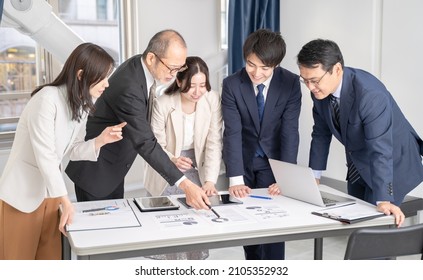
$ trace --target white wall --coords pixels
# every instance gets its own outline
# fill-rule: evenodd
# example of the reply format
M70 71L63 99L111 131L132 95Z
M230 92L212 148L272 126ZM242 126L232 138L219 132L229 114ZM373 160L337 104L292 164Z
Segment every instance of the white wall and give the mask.
M353 1L343 0L282 0L281 5L281 31L287 43L287 55L283 62L283 66L294 72L299 73L296 63L296 56L303 45L309 41L318 38L324 38L336 41L342 50L346 65L364 69L379 77L386 85L418 133L423 137L423 128L421 106L423 100L419 81L422 77L420 67L423 63L423 59L421 55L423 18L418 13L423 10L423 2L418 0L405 0L401 1L389 0L357 0ZM303 86L303 103L300 120L300 139L299 164L308 165L308 155L311 132L313 122L311 113L312 103L308 90ZM343 181L346 173L344 149L335 138L331 147L328 169L323 175ZM413 194L423 196L422 184Z

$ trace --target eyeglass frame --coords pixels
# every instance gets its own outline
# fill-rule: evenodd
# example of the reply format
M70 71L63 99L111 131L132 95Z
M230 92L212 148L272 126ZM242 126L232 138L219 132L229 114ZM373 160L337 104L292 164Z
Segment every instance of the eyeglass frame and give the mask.
M304 78L300 76L300 82L306 85L307 87L310 83L311 84L314 86L318 86L321 81L330 70L327 70L317 81L313 81L309 79L304 79Z
M159 56L153 52L151 53L154 54L163 65L168 69L170 74L173 75L177 73L185 71L185 70L189 68L188 67L186 64L178 68L170 68L167 64L163 62Z

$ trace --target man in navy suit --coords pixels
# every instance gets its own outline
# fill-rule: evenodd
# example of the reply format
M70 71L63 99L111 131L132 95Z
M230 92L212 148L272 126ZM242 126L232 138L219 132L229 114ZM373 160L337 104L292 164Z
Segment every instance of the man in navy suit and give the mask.
M322 170L326 169L330 143L333 135L344 145L348 170L347 178L348 182L348 193L356 197L376 205L378 210L388 215L394 214L397 226L401 226L405 217L398 205L402 203L404 196L423 181L423 168L422 164L423 144L421 139L405 117L389 92L377 78L365 71L344 66L343 55L335 42L328 40L316 39L303 46L297 57L302 82L310 89L314 104L313 109L314 126L313 127L309 166L314 170L318 182ZM338 106L339 118L336 118L336 110L331 103Z
M222 110L225 128L223 138L223 157L226 167L226 174L229 179L229 192L236 197L244 197L256 188L267 188L270 195L280 194L267 159L271 158L296 163L299 143L299 117L301 105L301 92L298 76L279 66L286 53L286 45L280 33L262 29L249 35L244 44L243 51L246 66L238 72L224 79L222 93ZM275 243L271 244L244 246L245 255L246 259L284 259L284 243Z

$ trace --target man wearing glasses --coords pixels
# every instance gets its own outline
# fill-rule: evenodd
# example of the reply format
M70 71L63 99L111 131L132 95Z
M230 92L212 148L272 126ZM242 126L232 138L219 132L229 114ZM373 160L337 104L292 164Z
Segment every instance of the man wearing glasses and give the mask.
M314 122L310 154L309 165L315 172L316 179L319 183L321 171L326 169L330 143L333 135L344 145L348 169L347 176L349 194L373 204L377 205L377 210L388 215L394 215L396 223L400 227L404 220L404 215L399 207L406 195L423 181L423 168L422 163L423 145L422 140L407 120L386 87L374 76L365 71L344 66L343 55L335 42L328 40L316 39L303 46L297 57L301 80L311 92L311 96L314 104L313 109Z
M151 108L156 82L166 84L173 80L177 72L186 70L185 62L187 53L186 44L182 36L174 30L163 30L152 37L146 49L142 55L136 55L120 65L109 79L110 86L96 102L96 110L88 119L86 127L86 140L97 136L105 127L125 121L127 125L123 133L124 140L117 145L111 144L100 152L97 162L79 161L70 161L66 169L66 173L75 184L75 191L78 201L86 201L124 198L124 179L138 154L164 178L171 185L176 184L185 192L189 204L196 209L208 209L209 201L204 191L185 177L182 173L169 158L158 143L151 129L149 119L149 108Z

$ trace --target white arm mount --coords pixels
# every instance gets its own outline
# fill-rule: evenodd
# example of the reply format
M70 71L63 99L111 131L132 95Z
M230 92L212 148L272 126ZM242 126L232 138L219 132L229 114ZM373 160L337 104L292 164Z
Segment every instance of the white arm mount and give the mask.
M80 44L85 41L76 34L62 21L52 12L52 8L45 0L4 0L3 15L1 25L4 27L12 27L24 34L28 35L56 57L60 62L64 63L72 51Z

